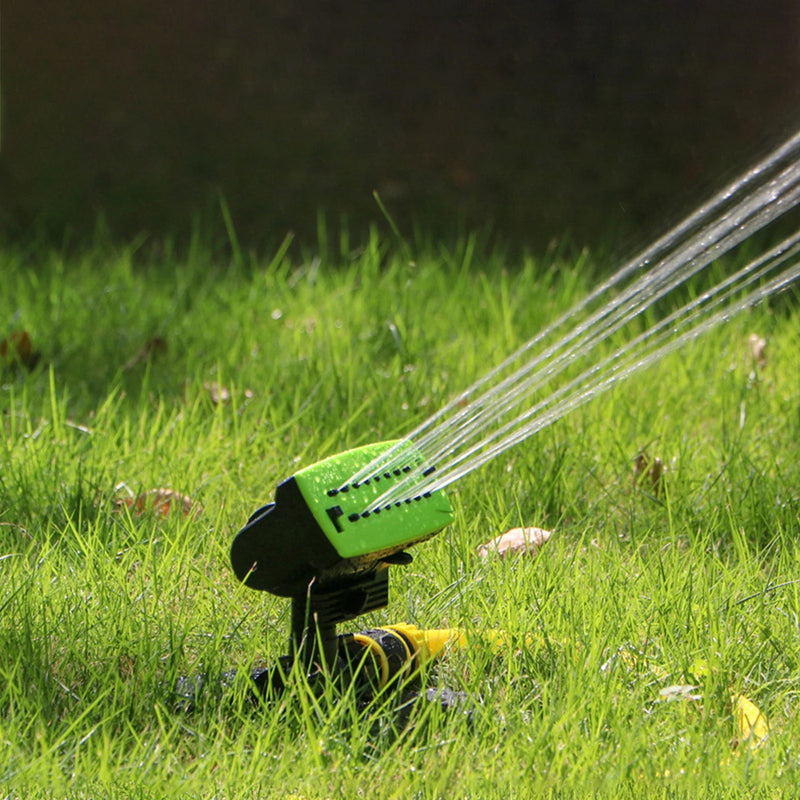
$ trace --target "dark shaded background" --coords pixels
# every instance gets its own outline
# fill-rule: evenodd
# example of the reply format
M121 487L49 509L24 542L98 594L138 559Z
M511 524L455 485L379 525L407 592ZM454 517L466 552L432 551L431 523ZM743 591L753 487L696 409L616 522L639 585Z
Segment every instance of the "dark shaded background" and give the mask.
M273 242L290 229L312 237L320 207L334 225L345 214L356 232L381 216L371 194L375 188L406 231L413 220L434 233L490 223L504 238L536 244L568 232L581 244L655 231L800 123L800 4L795 0L671 0L659 3L605 0L389 2L135 0L7 1L3 5L2 49L3 135L0 165L0 219L8 236L24 236L34 222L59 236L90 231L100 210L116 235L186 233L194 216L219 221L219 195L226 197L242 240L254 244Z

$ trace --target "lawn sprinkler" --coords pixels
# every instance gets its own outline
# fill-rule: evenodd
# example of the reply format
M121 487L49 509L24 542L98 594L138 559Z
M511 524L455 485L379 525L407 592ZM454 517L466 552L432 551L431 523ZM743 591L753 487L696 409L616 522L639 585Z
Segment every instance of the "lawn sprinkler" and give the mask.
M312 684L330 681L355 686L359 699L368 701L389 685L408 686L406 681L422 663L441 654L448 646L465 646L467 636L458 629L424 630L405 624L339 635L335 626L388 604L390 566L411 564L412 558L407 549L434 536L453 520L453 510L445 493L438 491L410 495L390 504L369 509L389 486L415 473L430 475L435 467L427 464L411 444L402 440L368 445L339 454L302 469L278 485L274 502L258 508L232 542L231 559L236 577L248 587L291 599L290 650L276 666L253 675L258 694L269 699L277 696L285 689L285 678L293 664L299 663ZM354 481L352 477L391 451L391 466ZM434 695L447 707L456 695L441 690Z
M800 203L800 136L799 132L622 267L402 439L354 449L302 469L277 487L274 502L257 509L232 543L231 558L236 575L246 586L292 599L289 654L275 668L256 677L262 694L283 690L286 667L301 665L313 681L346 679L363 683L361 676L370 673L367 690L386 687L394 676L404 676L423 657L440 652L447 642L464 643L461 631L424 632L406 625L359 633L337 636L336 625L388 604L388 568L412 562L407 549L433 536L453 520L453 511L443 489L506 451L737 314L792 287L800 278L800 231L763 250L704 292L689 292L689 301L640 330L646 312L700 275L707 279L713 264ZM608 351L610 341L627 331L630 335L620 347Z

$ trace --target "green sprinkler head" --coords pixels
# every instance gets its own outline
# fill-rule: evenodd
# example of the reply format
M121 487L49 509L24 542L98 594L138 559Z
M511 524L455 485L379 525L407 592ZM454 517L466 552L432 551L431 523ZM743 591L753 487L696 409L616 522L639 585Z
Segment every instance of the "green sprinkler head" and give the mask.
M371 511L374 502L397 482L414 470L430 475L433 467L424 465L422 456L410 442L399 440L368 445L333 456L303 469L277 486L274 501L258 509L234 539L231 550L232 565L237 578L251 588L293 598L305 595L313 585L315 591L328 591L354 584L377 573L384 574L388 564L407 564L412 560L406 549L431 537L452 521L453 512L447 497L439 491L414 494ZM374 472L362 480L349 483L350 478L393 447L391 467ZM358 613L385 605L385 597L367 601Z

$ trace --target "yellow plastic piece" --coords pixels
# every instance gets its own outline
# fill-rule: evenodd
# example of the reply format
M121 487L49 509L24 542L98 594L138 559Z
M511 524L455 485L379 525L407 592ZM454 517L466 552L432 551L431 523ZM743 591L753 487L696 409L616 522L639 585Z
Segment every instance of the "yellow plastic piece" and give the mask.
M376 630L362 632L351 634L352 640L368 651L376 668L380 686L386 686L390 679L417 669L427 662L440 656L449 649L465 647L476 644L487 644L493 653L497 653L508 644L508 637L503 631L491 630L472 640L463 629L456 628L438 629L421 629L413 625L401 623L382 627ZM399 643L402 648L400 652L401 666L391 675L392 667L389 655L386 650L386 637L380 634L391 634L392 648ZM531 644L531 638L526 636L526 644ZM395 650L390 658L396 658L398 654Z
M471 643L466 632L459 628L433 629L422 629L410 624L401 623L393 625L385 626L385 630L396 631L411 641L415 649L415 659L419 665L439 656L448 648L465 648ZM497 652L508 643L508 637L505 632L498 630L490 630L485 632L477 640L481 642L488 641L493 652Z

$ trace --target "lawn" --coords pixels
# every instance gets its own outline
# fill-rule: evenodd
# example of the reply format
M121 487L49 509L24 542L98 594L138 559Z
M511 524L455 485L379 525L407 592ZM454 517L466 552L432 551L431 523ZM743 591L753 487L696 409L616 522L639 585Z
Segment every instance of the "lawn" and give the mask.
M261 256L197 245L182 253L142 242L65 254L41 247L0 249L0 313L6 345L0 378L0 786L7 797L390 798L580 796L598 791L623 797L726 796L790 793L800 777L798 686L800 679L800 312L791 296L747 312L552 425L450 487L456 521L415 551L412 565L392 568L390 606L353 622L354 629L396 622L469 630L474 646L449 653L422 675L422 682L467 693L469 708L451 712L423 703L412 725L397 731L389 705L360 714L351 692L314 696L297 684L284 706L250 707L244 701L250 667L272 663L287 647L288 601L238 585L229 566L229 543L248 517L295 470L348 448L402 436L590 290L615 264L607 257L555 247L544 255L515 258L466 236L454 246L410 246L373 234L363 247L325 240L312 253L284 245ZM538 557L480 559L478 545L519 524L553 532ZM192 714L176 708L175 683L182 676L209 676ZM665 466L659 481L634 471L642 452ZM499 650L481 645L482 635L497 628L508 634ZM753 332L766 339L765 359L756 359L748 340ZM215 677L234 668L238 675L223 689Z

